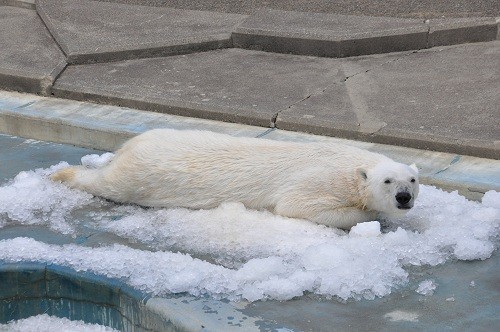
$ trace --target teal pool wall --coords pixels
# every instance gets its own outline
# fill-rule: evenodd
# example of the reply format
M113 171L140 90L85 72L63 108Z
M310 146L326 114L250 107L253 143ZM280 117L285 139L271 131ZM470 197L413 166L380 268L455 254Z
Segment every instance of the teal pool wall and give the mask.
M35 263L0 263L0 323L4 324L11 321L45 313L54 316L61 317L109 326L120 331L175 331L180 330L170 322L147 309L145 305L150 296L134 289L119 281L89 273L49 264Z

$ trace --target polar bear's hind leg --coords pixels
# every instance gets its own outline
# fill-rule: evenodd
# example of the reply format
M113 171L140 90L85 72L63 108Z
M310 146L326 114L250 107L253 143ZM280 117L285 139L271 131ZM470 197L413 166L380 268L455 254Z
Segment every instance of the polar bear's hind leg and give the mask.
M102 173L102 169L88 169L83 166L72 166L58 171L51 175L50 178L52 181L64 183L70 187L86 191L94 195L99 196L104 196L102 188L104 183Z

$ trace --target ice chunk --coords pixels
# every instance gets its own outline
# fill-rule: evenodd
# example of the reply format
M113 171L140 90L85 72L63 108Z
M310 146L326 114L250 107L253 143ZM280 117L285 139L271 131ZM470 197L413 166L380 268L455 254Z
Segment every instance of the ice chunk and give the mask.
M493 190L489 190L491 191L486 192L483 197L482 200L482 204L487 207L491 207L493 208L500 209L500 192L497 192Z
M409 243L410 242L410 238L407 231L400 227L398 227L396 231L390 232L384 234L384 242L389 245L394 246L403 246Z
M434 292L437 286L433 280L428 279L421 282L416 290L416 292L422 295L427 296L433 295Z
M304 251L302 258L304 268L309 271L326 270L330 268L334 268L339 267L346 264L351 258L350 253L338 245L326 244L316 246L311 246Z
M250 302L253 302L258 300L264 298L264 294L263 290L258 288L253 285L248 285L244 287L243 288L241 292L241 297L246 300Z
M298 284L287 278L271 278L271 279L264 281L256 283L252 285L258 289L261 289L264 295L264 298L269 298L282 301L282 300L286 300L303 295L303 289L302 285Z
M370 221L372 222L368 222L360 223L351 228L349 235L353 237L373 237L378 236L381 234L380 227L380 223L377 221Z
M236 273L236 278L243 281L258 281L269 280L271 277L279 275L285 272L286 268L281 257L269 257L267 258L257 259L253 259L244 264Z
M81 158L81 161L82 165L88 168L100 168L106 165L111 161L114 156L114 154L108 152L101 155L95 154L87 155Z
M458 241L455 248L454 253L456 258L462 260L470 260L483 259L489 258L495 249L495 247L493 243L483 241L472 238L465 241Z

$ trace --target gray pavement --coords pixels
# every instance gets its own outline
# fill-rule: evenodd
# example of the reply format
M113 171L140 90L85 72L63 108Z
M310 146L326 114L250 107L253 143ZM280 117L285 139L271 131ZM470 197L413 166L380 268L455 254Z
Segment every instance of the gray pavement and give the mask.
M500 108L499 86L500 42L472 44L422 51L359 58L337 59L316 58L232 49L178 56L68 67L54 85L53 92L57 97L81 100L86 100L178 115L249 124L340 137L492 158L500 159Z
M320 92L311 94L308 98L279 113L275 126L282 129L306 131L333 136L341 136L382 143L480 156L498 159L500 142L500 99L499 95L500 77L500 42L471 44L427 50L411 53L392 54L380 57L386 61L378 65L364 58L340 61L340 70L357 73L353 75L345 73L346 80L339 84L330 85Z
M165 6L183 9L190 9L250 14L263 7L282 10L310 12L331 13L349 15L382 16L424 18L459 17L479 17L486 16L495 17L500 16L500 3L496 0L457 0L453 1L447 0L386 0L382 1L364 0L310 0L306 1L286 0L273 1L265 0L206 0L202 1L180 0L103 0L110 2L147 5L154 6Z
M319 90L331 83L337 76L338 69L333 59L311 58L234 49L229 49L186 55L88 65L82 65L69 67L54 86L54 93L56 97L100 102L179 115L270 127L274 126L274 117L281 110L302 99L312 91Z
M296 12L258 8L259 1L253 3L251 11L238 14L170 8L160 1L143 2L163 8L112 2L65 0L37 0L35 10L16 8L13 4L26 7L33 1L3 1L0 6L0 85L3 89L132 107L137 109L282 129L490 158L500 159L500 93L500 56L497 23L494 18L441 18L425 22L421 19L346 16L329 9L316 14L309 11L326 6L326 2L313 2L306 13L300 4L288 8L285 1L280 7ZM477 6L495 11L495 7L483 0ZM218 5L233 6L240 2L218 1ZM453 8L471 8L458 2ZM182 7L184 2L172 2L173 7ZM335 58L366 53L361 57ZM266 7L277 8L275 2Z

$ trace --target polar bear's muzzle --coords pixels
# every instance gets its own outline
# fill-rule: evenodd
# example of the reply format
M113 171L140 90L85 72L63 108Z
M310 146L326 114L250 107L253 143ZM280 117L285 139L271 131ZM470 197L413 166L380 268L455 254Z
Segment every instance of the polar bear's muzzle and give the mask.
M405 210L411 209L413 206L412 199L412 195L408 192L404 191L406 192L398 192L395 197L396 200L398 204L397 207L398 209Z

